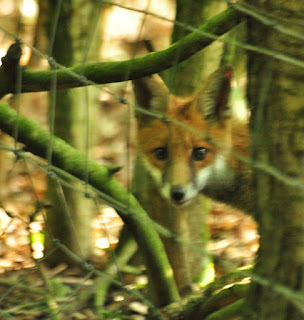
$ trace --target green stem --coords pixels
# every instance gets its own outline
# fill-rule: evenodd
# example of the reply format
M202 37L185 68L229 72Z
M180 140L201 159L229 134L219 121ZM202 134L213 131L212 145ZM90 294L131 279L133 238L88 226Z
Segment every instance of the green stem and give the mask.
M129 60L114 62L100 62L55 70L37 71L24 70L23 77L22 92L32 92L49 90L51 86L51 80L54 72L57 72L57 88L60 89L84 86L90 84L100 84L116 82L139 78L160 72L173 66L180 62L185 60L214 41L220 36L226 33L238 24L242 15L231 7L209 20L199 28L179 41L164 50L148 54L142 57ZM11 91L5 93L14 93Z

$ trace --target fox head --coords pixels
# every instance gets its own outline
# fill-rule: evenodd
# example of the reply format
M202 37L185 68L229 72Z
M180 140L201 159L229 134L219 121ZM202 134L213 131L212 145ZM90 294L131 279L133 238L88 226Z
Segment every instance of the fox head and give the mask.
M138 127L138 147L143 156L145 162L152 174L159 184L163 195L168 198L176 205L183 205L190 202L200 191L208 193L208 189L219 190L225 185L229 187L232 183L234 178L233 172L227 161L227 155L224 146L229 146L230 115L228 104L232 71L231 67L221 67L210 76L194 95L187 97L180 97L170 94L168 88L159 76L155 75L139 79L133 81L134 90L137 102L142 109L136 111Z

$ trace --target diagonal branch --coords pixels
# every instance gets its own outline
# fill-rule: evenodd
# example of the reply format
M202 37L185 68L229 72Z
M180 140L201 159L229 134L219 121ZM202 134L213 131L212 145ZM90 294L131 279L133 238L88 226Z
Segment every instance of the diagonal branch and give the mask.
M240 22L242 14L231 7L209 20L202 26L168 48L161 51L148 54L142 57L129 60L114 62L105 62L91 63L79 66L54 70L38 71L25 70L23 73L23 82L21 92L26 92L45 91L50 89L54 72L57 73L57 89L85 86L89 84L102 84L123 81L142 77L157 73L169 68L178 63L185 60L197 52L210 44L220 36L224 34L233 28ZM11 91L2 94L10 93L14 93Z
M151 228L151 220L132 194L131 194L113 178L113 168L100 165L92 160L87 161L85 156L64 141L56 137L52 137L53 141L52 148L52 164L57 167L82 180L86 177L86 171L89 177L88 183L94 188L104 193L107 198L107 202L116 208L142 250L142 254L145 259L147 268L150 278L151 285L155 294L154 301L157 306L164 306L178 299L178 292L173 277L173 273L164 250L163 244L154 228ZM33 121L26 118L19 114L7 105L0 102L0 129L10 135L14 135L16 126L18 127L18 141L24 143L27 149L34 154L44 158L49 151L50 134Z

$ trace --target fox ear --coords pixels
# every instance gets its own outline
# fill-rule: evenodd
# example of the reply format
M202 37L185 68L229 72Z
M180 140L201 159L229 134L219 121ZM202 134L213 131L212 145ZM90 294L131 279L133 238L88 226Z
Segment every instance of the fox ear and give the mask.
M233 71L232 67L228 66L223 66L218 69L208 77L202 89L199 93L198 98L198 110L204 115L205 119L209 120L211 123L216 122L220 122L231 116L230 109L228 105L231 86L231 79L233 75Z
M166 110L168 104L169 98L169 91L167 87L163 81L158 75L155 74L151 76L133 80L133 87L137 103L141 107L149 111L163 114ZM137 118L142 119L153 120L153 117L147 115L137 110L135 111Z

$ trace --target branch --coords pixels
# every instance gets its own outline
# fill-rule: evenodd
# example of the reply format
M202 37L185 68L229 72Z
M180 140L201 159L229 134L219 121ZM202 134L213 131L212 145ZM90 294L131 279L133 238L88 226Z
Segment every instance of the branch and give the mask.
M209 317L213 319L211 315L216 314L219 312L225 312L222 310L232 310L228 306L232 305L236 302L242 300L245 296L249 286L248 282L245 284L235 284L217 293L205 301L191 318L193 320L206 319Z
M193 293L190 295L162 309L162 312L170 319L201 320L199 319L213 320L217 319L226 320L231 319L231 316L240 312L240 309L249 286L246 280L251 273L252 268L245 270L237 270L224 275L206 286L202 291Z
M209 20L199 28L179 41L175 43L165 50L148 54L142 57L129 60L114 62L103 62L93 63L67 68L60 66L63 69L40 71L36 71L24 70L22 77L22 85L21 92L28 92L45 91L50 90L55 71L56 72L57 82L57 89L70 88L84 86L90 84L101 84L124 81L139 78L160 72L173 66L180 62L185 60L197 52L210 44L220 36L229 31L239 23L242 16L243 15L231 7ZM59 65L51 61L49 62L58 67ZM1 93L3 94L15 92L10 91Z
M239 317L241 314L242 310L244 306L245 298L243 298L213 313L205 318L203 319L208 320L224 320L239 319Z
M153 292L155 292L154 303L158 306L164 306L178 299L178 292L173 277L173 273L164 250L163 245L155 229L151 227L152 223L149 217L132 194L130 193L113 178L113 168L100 165L91 159L87 161L85 156L62 140L51 135L40 127L37 123L24 117L5 104L0 102L0 128L6 133L15 137L18 131L17 141L24 143L29 151L43 158L50 153L49 146L52 138L52 164L83 181L87 171L88 183L94 188L104 193L108 203L118 210L121 217L124 221L142 250L142 255L144 256Z

